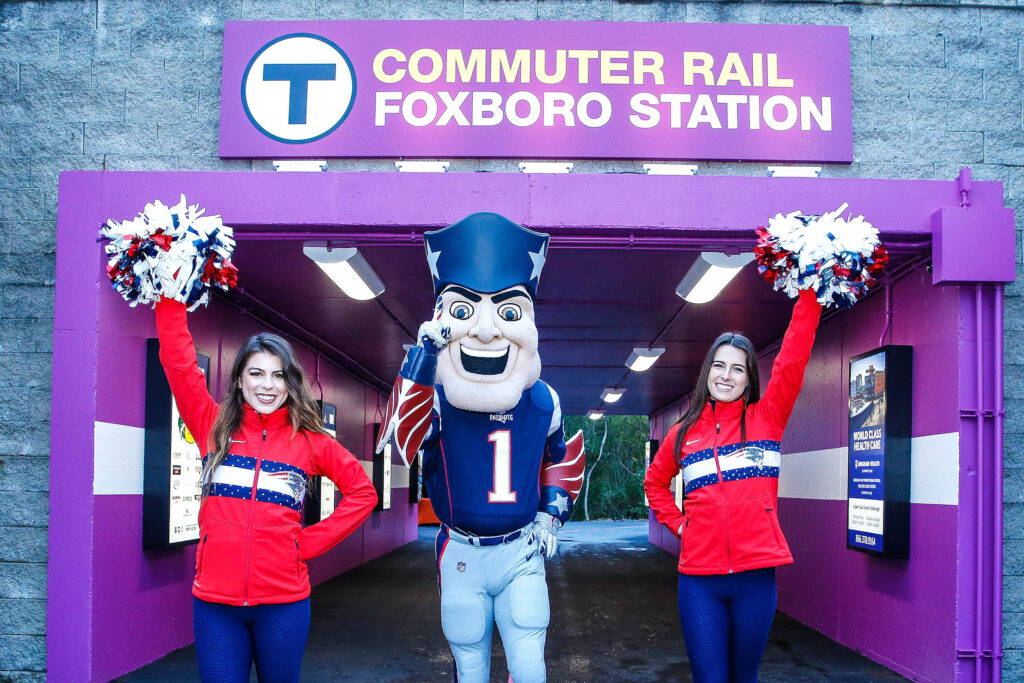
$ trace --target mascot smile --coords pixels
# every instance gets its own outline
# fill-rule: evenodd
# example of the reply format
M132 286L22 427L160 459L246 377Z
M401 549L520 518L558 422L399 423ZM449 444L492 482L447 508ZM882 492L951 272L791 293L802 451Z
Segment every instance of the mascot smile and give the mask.
M519 401L524 391L539 379L541 370L533 303L526 289L519 286L491 295L476 293L459 286L449 286L442 292L440 325L450 330L451 340L438 358L437 380L444 388L449 402L458 408L484 412L500 412L512 409Z

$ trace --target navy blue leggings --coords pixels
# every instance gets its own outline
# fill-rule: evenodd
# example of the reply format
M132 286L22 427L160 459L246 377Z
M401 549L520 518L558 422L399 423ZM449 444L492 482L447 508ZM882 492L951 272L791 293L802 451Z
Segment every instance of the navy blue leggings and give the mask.
M721 575L679 575L678 590L678 605L683 634L691 666L694 683L755 683L758 679L758 667L767 643L776 608L777 596L774 567Z
M310 598L295 602L241 607L209 602L194 598L193 620L197 656L201 679L205 683L248 683L253 660L255 660L258 679L261 683L295 683L299 681L300 669L310 624Z

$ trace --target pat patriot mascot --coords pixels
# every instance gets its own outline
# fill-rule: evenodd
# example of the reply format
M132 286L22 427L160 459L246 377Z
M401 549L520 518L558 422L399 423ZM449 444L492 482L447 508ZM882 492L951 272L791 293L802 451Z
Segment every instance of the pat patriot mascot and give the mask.
M455 658L455 680L464 683L488 682L493 623L498 626L514 683L545 681L544 646L550 614L544 559L556 553L558 529L570 516L582 483L584 460L582 432L565 442L558 396L540 377L541 367L533 305L550 238L493 213L476 213L443 229L425 233L424 240L436 298L434 317L420 327L418 344L409 350L389 401L377 449L381 450L391 437L406 466L422 451L422 477L441 525L435 545L441 597L441 622Z

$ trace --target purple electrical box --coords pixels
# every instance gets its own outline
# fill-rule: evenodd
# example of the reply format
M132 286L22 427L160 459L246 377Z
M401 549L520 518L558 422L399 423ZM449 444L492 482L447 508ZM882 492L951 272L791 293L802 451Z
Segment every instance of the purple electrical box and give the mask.
M933 266L932 283L995 282L1011 282L1015 280L1015 244L1014 213L1011 209L999 208L959 207L938 209L932 216L933 234Z

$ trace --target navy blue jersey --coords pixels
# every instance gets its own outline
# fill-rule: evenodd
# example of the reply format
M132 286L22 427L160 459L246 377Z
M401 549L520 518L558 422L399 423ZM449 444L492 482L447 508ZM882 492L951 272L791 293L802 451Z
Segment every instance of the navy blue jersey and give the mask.
M446 401L442 387L438 385L431 431L423 445L423 479L435 512L441 521L451 527L484 536L504 534L523 527L532 522L538 510L540 493L540 469L543 461L559 462L565 455L560 411L556 395L543 381L538 381L523 394L518 404L510 411L498 413L483 413L466 411L453 407Z

